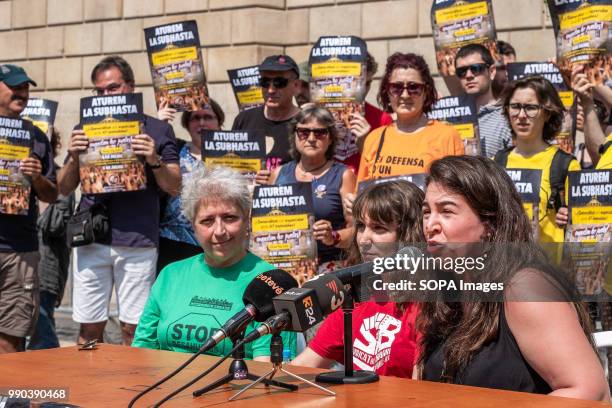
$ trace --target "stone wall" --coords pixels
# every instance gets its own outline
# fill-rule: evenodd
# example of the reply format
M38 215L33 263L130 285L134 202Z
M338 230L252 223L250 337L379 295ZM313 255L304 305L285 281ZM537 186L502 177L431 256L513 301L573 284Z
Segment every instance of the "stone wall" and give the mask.
M257 64L267 55L285 52L300 62L307 59L311 45L321 35L357 35L367 40L369 50L382 66L390 53L397 51L423 53L434 73L436 71L429 13L432 0L361 1L357 0L0 0L0 61L23 65L38 85L31 94L60 101L56 124L65 141L78 118L79 97L90 95L90 71L102 55L120 54L130 62L135 72L137 90L144 92L146 113L155 114L155 109L142 28L187 19L195 19L198 24L210 93L222 106L227 114L226 128L230 126L238 109L227 79L226 69ZM515 46L520 60L539 60L553 56L555 51L553 32L542 0L492 0L499 39L511 42ZM174 128L179 136L184 137L185 133L177 123ZM377 86L376 82L368 99L373 102ZM445 93L447 89L437 77L440 92Z

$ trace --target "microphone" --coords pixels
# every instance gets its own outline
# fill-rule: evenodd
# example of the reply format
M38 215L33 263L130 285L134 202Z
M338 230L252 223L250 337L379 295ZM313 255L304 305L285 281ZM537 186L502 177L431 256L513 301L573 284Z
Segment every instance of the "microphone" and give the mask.
M233 316L201 346L199 353L205 352L212 348L227 337L231 338L242 332L251 321L264 321L273 315L275 311L272 301L274 297L283 293L287 288L291 288L297 286L297 282L291 275L284 271L279 269L275 269L257 275L249 284L245 290L243 297L244 308Z
M271 333L284 323L282 329L289 331L303 332L322 321L324 317L342 306L346 293L341 281L332 274L328 273L320 275L304 284L301 288L293 288L274 298L273 305L278 317L274 317L261 328L262 335Z
M255 329L243 338L244 345L268 334L277 334L281 331L290 323L291 319L291 315L287 312L283 312L273 316L268 319Z

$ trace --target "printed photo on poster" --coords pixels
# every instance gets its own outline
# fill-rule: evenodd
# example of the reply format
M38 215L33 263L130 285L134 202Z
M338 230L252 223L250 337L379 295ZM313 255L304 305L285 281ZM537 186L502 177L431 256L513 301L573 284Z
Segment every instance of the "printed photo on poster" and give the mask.
M540 76L550 81L556 89L563 104L566 110L561 130L555 138L555 142L561 149L570 154L574 154L575 140L575 116L574 95L573 91L568 87L564 81L561 73L554 63L546 62L522 62L520 63L511 63L506 66L509 82L514 81L525 77L534 76Z
M481 149L478 127L478 115L475 98L470 95L463 95L459 96L455 96L439 98L428 114L429 118L444 122L452 126L457 130L463 141L465 150L465 154L475 156L480 155Z
M28 120L45 133L50 141L52 133L58 106L58 102L46 99L29 97L26 108L22 111L21 116L22 119Z
M20 170L20 161L30 156L33 142L33 126L30 121L5 117L0 117L0 213L14 215L27 215L29 208L29 200L31 189L31 182Z
M569 222L566 231L564 253L564 264L573 273L577 287L583 295L592 296L600 295L605 290L608 294L612 294L612 276L610 272L610 258L612 245L612 170L582 170L568 173L569 184L568 198Z
M260 83L260 75L258 66L250 66L236 69L232 69L227 71L234 94L240 111L246 110L260 106L264 104L263 92Z
M568 84L573 65L584 65L584 71L593 85L603 85L612 78L612 44L610 32L612 21L612 0L575 0L571 1L547 0L549 11L553 25L557 49L557 64Z
M494 20L491 0L435 0L431 8L431 19L438 71L444 77L455 77L455 56L460 48L468 44L479 43L489 49L495 61L500 59L496 45L497 38Z
M209 103L199 37L196 20L180 22L145 28L145 39L153 83L157 108L166 103L178 111L195 111Z
M359 152L355 138L350 129L351 116L356 113L364 115L364 102L366 87L366 71L365 66L367 55L367 46L363 40L354 36L333 36L329 37L320 37L311 50L309 60L309 66L311 74L310 83L310 89L311 101L329 110L335 118L338 131L338 140L335 157L338 161L343 161Z
M540 215L545 216L546 212L546 208L540 209L540 192L541 186L542 170L530 169L506 169L506 171L514 183L515 187L521 198L526 213L532 227L533 236L536 241L539 240L540 232L539 222L540 220Z
M251 233L249 247L251 252L277 267L290 273L301 284L317 274L317 246L312 229L315 220L312 199L311 183L293 183L284 185L268 186L256 186L253 193L253 201L251 215Z
M80 125L89 141L88 150L79 156L81 188L84 194L95 194L141 190L146 188L146 175L143 160L136 155L132 148L133 137L140 134L143 121L142 94L138 93L124 94L81 98L81 119Z
M264 168L264 164L266 156L265 136L263 132L258 130L240 131L217 131L207 130L202 132L202 159L207 166L214 165L229 167L239 171L249 180L251 184L255 184L255 177L258 171Z

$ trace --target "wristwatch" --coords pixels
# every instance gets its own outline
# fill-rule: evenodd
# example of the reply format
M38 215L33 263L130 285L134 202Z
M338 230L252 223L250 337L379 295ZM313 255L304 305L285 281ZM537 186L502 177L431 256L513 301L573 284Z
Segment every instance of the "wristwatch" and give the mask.
M156 162L153 164L149 164L149 167L152 169L157 169L161 168L161 167L163 163L160 156L158 155L156 155Z

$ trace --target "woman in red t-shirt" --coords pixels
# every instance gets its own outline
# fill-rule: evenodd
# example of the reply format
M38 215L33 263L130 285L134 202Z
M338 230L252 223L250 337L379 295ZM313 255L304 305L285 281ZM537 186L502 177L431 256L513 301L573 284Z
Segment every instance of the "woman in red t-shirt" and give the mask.
M402 180L397 180L369 186L356 198L353 208L355 223L355 232L349 252L347 263L351 265L371 261L375 258L394 254L402 244L422 242L423 237L421 207L424 196L423 192L413 184ZM356 304L353 314L353 364L355 369L374 371L380 375L411 378L414 363L417 359L417 335L415 323L418 307L413 303L376 302L371 300ZM291 364L322 368L329 368L335 361L343 363L343 321L342 310L338 309L327 318L304 351Z

